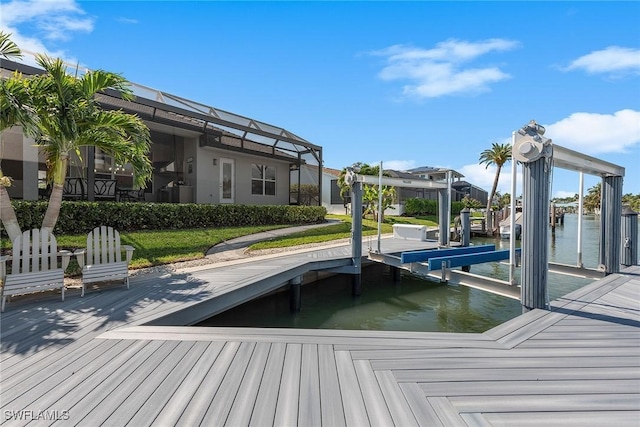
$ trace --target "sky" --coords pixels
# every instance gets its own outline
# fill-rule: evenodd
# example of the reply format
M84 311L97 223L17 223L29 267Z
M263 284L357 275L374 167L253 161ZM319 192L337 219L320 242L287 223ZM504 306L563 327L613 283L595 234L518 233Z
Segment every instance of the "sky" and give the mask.
M465 180L490 191L496 168L479 164L480 153L495 143L510 143L512 133L534 119L546 128L545 136L557 144L626 168L623 193L640 193L640 2L551 2L418 1L406 2L337 2L92 1L54 0L50 1L4 0L0 2L0 26L22 49L58 57L88 68L118 72L130 81L281 127L323 148L324 166L339 169L357 162L382 165L386 169L404 170L421 166L451 168L465 175ZM569 197L579 192L579 173L553 168L551 195L555 197ZM511 164L503 167L498 191L511 193ZM584 192L600 181L599 177L585 175ZM521 195L521 179L518 173L516 192Z

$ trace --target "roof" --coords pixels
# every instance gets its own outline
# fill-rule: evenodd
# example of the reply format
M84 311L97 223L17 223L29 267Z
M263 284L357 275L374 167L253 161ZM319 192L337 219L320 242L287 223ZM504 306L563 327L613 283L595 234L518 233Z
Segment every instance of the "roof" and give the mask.
M99 102L109 108L119 108L137 114L144 120L197 131L205 136L210 135L220 137L222 133L230 138L219 138L219 148L228 149L234 146L238 149L288 157L307 157L311 155L316 163L320 163L322 148L283 128L223 110L135 83L129 82L136 98L132 101L123 100L119 92L110 89L97 96ZM13 61L2 60L2 77L8 77L8 71L18 71L26 75L34 75L43 73L42 69L26 63L32 62L35 54L23 50L24 58ZM66 64L69 71L75 73L89 72L89 69L79 69L76 65Z
M445 179L447 172L451 171L454 178L460 178L464 177L464 175L452 169L442 168L438 168L427 166L423 166L414 168L404 171L413 175L426 174L434 177L434 179Z

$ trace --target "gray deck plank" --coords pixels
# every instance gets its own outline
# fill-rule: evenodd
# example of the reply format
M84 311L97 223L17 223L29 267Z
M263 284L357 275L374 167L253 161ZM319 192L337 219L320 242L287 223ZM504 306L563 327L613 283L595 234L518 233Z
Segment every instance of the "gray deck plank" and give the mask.
M399 385L410 407L415 418L420 426L430 427L443 426L444 425L429 402L416 383L401 383Z
M92 340L68 350L66 359L59 358L46 366L42 366L38 364L29 365L24 367L19 371L12 374L4 371L4 367L2 367L2 390L0 390L0 397L9 389L15 387L26 389L36 385L40 386L49 378L58 374L67 367L72 366L76 369L93 362L95 357L119 341L115 341L110 345L103 340ZM12 395L18 395L17 389L12 389ZM54 381L58 382L61 380L57 379Z
M512 412L535 411L554 411L561 412L581 410L587 407L594 411L636 411L640 406L640 397L636 394L617 394L610 393L604 394L556 395L544 395L526 396L518 395L505 397L504 395L466 396L451 397L450 400L460 412Z
M224 424L227 418L239 389L257 344L242 342L218 390L213 397L208 409L203 418L201 425L205 425ZM246 411L252 411L254 401L249 402L239 402L237 403L246 405Z
M638 339L624 339L626 338L617 339L614 337L610 339L593 340L585 339L573 339L569 341L540 339L532 339L518 345L519 348L529 348L534 347L541 348L545 347L552 348L562 348L567 347L578 348L599 347L603 347L607 345L619 348L625 347L636 348L638 347L639 343Z
M640 411L636 410L632 411L584 411L562 412L530 412L508 413L488 413L483 416L495 427L510 427L514 426L525 427L538 427L542 425L570 427L599 427L606 426L625 427L637 427L640 416Z
M258 343L255 347L254 351L241 384L226 421L226 425L233 426L244 426L249 425L260 383L262 379L269 354L271 345L268 343Z
M448 381L485 381L497 378L507 381L520 380L524 381L531 380L568 380L635 379L640 378L640 369L627 367L605 367L572 369L560 368L530 369L526 368L510 369L495 368L491 369L471 369L463 370L451 369L429 370L405 370L393 371L396 378L399 382L420 382L433 381L437 382Z
M419 426L404 395L399 385L390 371L383 371L377 370L375 375L394 423L397 426L409 427L414 426Z
M165 404L157 416L152 421L158 425L176 425L183 412L191 399L194 392L205 378L203 372L209 372L215 361L222 351L224 344L219 342L215 343L205 343L206 348L202 353L200 358L172 395L171 394L170 404Z
M163 346L171 348L175 345L167 346L160 342L128 342L124 352L114 348L103 356L109 360L97 366L101 368L83 374L79 372L57 388L57 393L51 393L48 397L48 401L38 402L39 407L59 407L67 409L73 416L73 423L80 423L85 416L111 391L111 387L124 380L138 368L146 358L150 358L159 352ZM55 424L65 424L61 422Z
M222 350L209 370L203 374L204 378L194 392L191 399L178 420L177 425L194 426L199 425L204 417L210 405L212 397L217 393L222 382L240 346L239 342L230 342L225 344Z
M507 396L524 395L531 396L541 394L545 395L558 394L602 394L606 393L623 394L632 394L640 390L640 379L634 379L614 380L608 379L602 380L546 380L540 381L536 380L520 381L516 380L508 381L501 380L461 382L450 381L436 382L425 382L418 384L426 396L481 396L495 394L497 389L503 395Z
M372 361L412 359L422 359L454 357L459 358L484 358L489 357L494 359L509 358L567 357L608 357L621 355L620 348L605 346L607 347L591 347L573 348L569 347L549 348L521 348L517 347L509 350L483 349L470 348L466 349L433 348L429 349L399 349L359 350L351 351L353 360L364 359ZM640 346L636 347L625 347L624 355L640 357Z
M299 400L298 426L320 426L322 421L320 393L319 364L318 345L306 344L302 348L301 373Z
M454 356L447 358L405 359L395 360L377 360L370 362L374 370L392 370L397 371L405 369L448 369L454 366L459 370L497 367L504 369L537 368L560 368L564 367L571 368L586 368L614 366L621 367L640 367L640 358L635 355L631 356L591 357L547 357L529 358L525 357L513 358L501 358L499 363L496 363L496 359L491 357L463 358L458 358Z
M463 420L467 426L478 427L493 427L491 423L485 418L484 414L478 413L461 413L460 415Z
M173 369L169 371L168 375L164 375L156 369L151 377L154 381L146 381L140 385L141 390L135 390L111 415L101 426L120 426L128 424L136 426L151 425L153 421L166 405L176 390L200 359L210 343L183 343L188 345L186 354L179 360L172 358ZM152 390L151 394L144 389ZM166 359L163 363L169 363Z
M2 405L17 410L24 409L37 402L43 408L47 408L55 402L54 396L59 392L69 391L77 384L83 380L85 372L91 374L94 364L109 364L111 355L116 354L132 355L135 350L143 347L144 343L118 342L112 346L104 345L99 347L100 352L90 354L95 357L90 364L80 365L67 365L53 375L49 376L40 383L36 375L35 382L26 381L22 384L14 384L10 386L2 386ZM123 357L117 361L121 363L126 359Z
M336 364L346 420L347 425L362 426L372 425L368 417L364 401L353 363L349 353L345 351L335 351Z
M394 422L388 408L381 390L378 384L377 379L369 362L365 360L353 361L356 372L367 411L369 419L373 425L388 426L393 426Z
M288 344L286 350L285 358L280 388L279 390L275 415L274 425L279 426L283 426L296 425L298 418L299 396L301 371L302 345L298 344Z
M111 375L105 385L95 392L90 394L91 404L87 401L83 403L81 408L74 408L74 417L79 416L83 425L97 425L111 417L138 389L142 388L137 398L147 397L175 366L174 362L181 360L193 343L163 343L161 347L147 358L145 362L140 364L132 371L126 375ZM80 415L76 415L79 411Z
M272 343L264 372L258 391L250 422L250 426L257 426L272 425L275 417L275 412L280 385L280 380L282 376L286 350L286 344L278 343Z
M343 401L340 388L334 351L333 346L329 345L318 345L318 351L319 375L321 407L321 419L323 425L336 427L345 426L346 421L342 401Z
M504 348L501 344L493 341L483 340L467 340L462 336L455 338L436 340L420 337L412 338L408 337L400 338L377 337L369 335L364 331L356 331L361 333L346 337L340 336L332 337L329 332L324 335L300 334L294 329L289 330L288 334L272 334L267 327L262 334L244 334L242 328L236 328L236 333L229 332L225 333L209 330L198 331L199 328L186 327L182 330L174 332L164 332L156 330L130 330L126 327L116 331L109 331L99 335L101 339L156 339L181 341L186 340L237 340L259 342L275 342L309 344L356 345L354 344L393 347L424 347L441 348L445 347L454 348Z
M460 416L459 409L452 404L451 400L446 397L428 397L427 399L444 425L452 427L455 426L466 426L465 420ZM468 413L472 411L464 411Z

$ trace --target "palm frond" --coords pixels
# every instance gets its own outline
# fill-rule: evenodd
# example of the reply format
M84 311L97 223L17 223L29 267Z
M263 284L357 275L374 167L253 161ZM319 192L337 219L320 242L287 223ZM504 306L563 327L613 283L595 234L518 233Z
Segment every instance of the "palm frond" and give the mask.
M16 58L22 57L22 53L19 47L10 39L12 33L5 33L0 30L0 56L5 57L3 58L18 57Z

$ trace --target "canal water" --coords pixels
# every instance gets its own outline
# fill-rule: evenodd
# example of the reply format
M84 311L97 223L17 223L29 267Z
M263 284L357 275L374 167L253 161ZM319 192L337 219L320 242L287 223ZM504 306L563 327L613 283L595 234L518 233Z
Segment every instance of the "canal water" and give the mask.
M273 327L286 328L419 331L450 332L483 332L521 314L522 310L519 301L462 286L453 286L434 282L403 272L400 283L394 283L388 268L379 264L363 269L362 282L362 296L352 297L350 276L338 275L301 287L302 305L300 312L290 313L288 292L280 292L249 302L202 322L198 326ZM550 246L549 261L575 265L577 261L577 216L566 214L564 225L557 225L554 236L549 229ZM595 268L597 264L599 243L599 218L594 216L583 216L583 262L586 267ZM555 299L592 282L589 280L549 273L548 285L550 298ZM508 280L509 266L497 262L471 266L472 273ZM473 239L474 244L495 243L497 248L508 249L509 241L496 239Z

